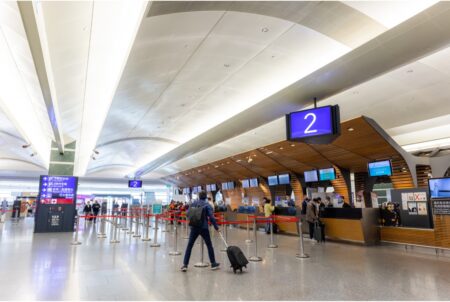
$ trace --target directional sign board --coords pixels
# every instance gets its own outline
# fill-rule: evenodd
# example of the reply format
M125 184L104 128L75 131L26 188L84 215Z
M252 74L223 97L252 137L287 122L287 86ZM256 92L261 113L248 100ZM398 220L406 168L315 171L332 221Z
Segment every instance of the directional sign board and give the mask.
M45 175L40 177L39 195L39 199L41 204L74 204L76 199L77 185L78 181L77 177L67 176L51 176Z

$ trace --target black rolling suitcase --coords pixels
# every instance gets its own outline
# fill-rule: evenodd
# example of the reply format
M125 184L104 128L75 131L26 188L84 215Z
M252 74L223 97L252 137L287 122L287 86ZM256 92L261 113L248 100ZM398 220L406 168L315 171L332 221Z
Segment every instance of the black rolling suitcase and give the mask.
M324 242L325 240L324 228L324 224L323 223L319 221L315 221L314 226L314 239L318 242Z
M219 233L227 248L227 255L231 264L231 266L235 274L238 269L242 274L242 268L245 267L246 269L246 265L249 263L246 257L242 251L238 246L229 246L223 237L222 233Z

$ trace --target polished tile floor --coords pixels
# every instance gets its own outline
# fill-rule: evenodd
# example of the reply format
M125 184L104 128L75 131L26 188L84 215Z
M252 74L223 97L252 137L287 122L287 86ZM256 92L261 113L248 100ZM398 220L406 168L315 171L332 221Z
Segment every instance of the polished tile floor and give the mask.
M93 225L82 226L78 236L83 245L71 246L72 237L69 233L33 234L33 218L27 218L17 223L10 221L0 225L0 300L448 300L450 296L450 261L448 257L439 257L408 252L402 249L383 246L369 247L328 242L319 246L305 239L305 250L312 257L304 260L295 259L299 239L291 236L276 236L275 240L280 246L276 249L266 249L268 236L258 232L259 255L263 257L263 262L251 263L246 273L234 275L228 267L226 254L218 250L223 247L219 237L214 238L217 256L223 266L218 272L191 266L199 260L199 245L195 246L188 273L179 272L183 256L169 256L168 252L173 250L173 233L159 232L161 247L153 248L139 239L133 238L124 231L120 232L120 243L110 244L108 239L98 239ZM254 246L245 244L246 231L232 228L229 233L229 242L242 247L247 256L253 255ZM180 234L179 246L182 251L186 242Z

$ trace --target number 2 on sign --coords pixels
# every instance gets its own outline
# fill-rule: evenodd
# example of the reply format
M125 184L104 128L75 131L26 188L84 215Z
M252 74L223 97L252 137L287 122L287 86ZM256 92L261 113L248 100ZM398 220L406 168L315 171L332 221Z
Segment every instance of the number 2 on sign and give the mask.
M304 133L307 134L316 133L317 131L317 129L311 130L313 129L310 129L316 121L316 115L313 113L307 113L304 118L305 120L309 118L307 117L312 117L311 123L308 126L305 130Z

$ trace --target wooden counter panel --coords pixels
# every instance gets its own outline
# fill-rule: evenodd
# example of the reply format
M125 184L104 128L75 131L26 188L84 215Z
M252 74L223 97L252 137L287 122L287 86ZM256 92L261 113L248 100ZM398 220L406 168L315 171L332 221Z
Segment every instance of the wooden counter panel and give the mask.
M325 218L320 219L325 225L325 235L331 239L346 240L364 242L364 238L363 231L361 223L361 220L353 219L341 219Z
M296 222L283 222L279 221L275 223L278 225L280 231L286 233L291 234L298 235L298 227Z
M429 246L435 246L435 237L434 230L408 228L396 227L381 227L380 232L381 240L385 241L414 244Z

